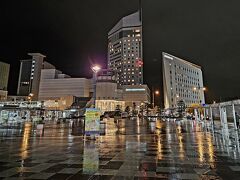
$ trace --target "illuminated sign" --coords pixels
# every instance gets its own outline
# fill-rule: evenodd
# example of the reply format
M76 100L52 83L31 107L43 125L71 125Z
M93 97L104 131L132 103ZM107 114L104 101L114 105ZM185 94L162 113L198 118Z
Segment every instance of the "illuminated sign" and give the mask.
M85 135L100 134L100 114L101 114L99 110L94 108L86 108L85 119Z
M132 89L126 89L127 92L138 92L141 91L139 92L144 91L146 90L143 88L136 88Z

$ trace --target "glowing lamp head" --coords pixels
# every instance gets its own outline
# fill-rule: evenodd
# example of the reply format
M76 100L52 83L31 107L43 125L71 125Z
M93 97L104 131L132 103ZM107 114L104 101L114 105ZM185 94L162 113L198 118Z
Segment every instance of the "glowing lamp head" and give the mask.
M32 93L30 93L29 96L32 97L35 95Z
M195 91L198 89L195 87L192 89Z
M93 65L95 66L91 66L93 67L91 68L94 73L98 73L101 69L102 68L98 65Z
M159 95L159 91L158 90L154 92L156 93L154 94Z
M203 91L206 91L206 87L203 87Z

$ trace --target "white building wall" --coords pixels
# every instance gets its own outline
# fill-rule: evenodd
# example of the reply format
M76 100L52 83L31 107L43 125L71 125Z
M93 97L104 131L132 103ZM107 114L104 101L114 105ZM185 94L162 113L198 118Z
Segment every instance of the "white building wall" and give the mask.
M97 82L96 87L96 99L99 100L116 100L117 98L117 83L109 82Z
M126 105L131 106L132 106L133 103L136 103L138 106L142 104L140 103L150 103L150 91L147 85L126 85L122 87L123 89L123 101L125 101Z
M201 67L194 64L181 59L166 53L163 53L163 76L164 96L164 100L165 108L169 108L176 107L178 99L179 100L184 100L184 101L187 106L191 106L193 104L204 104L205 102L204 94L203 77Z
M55 79L56 77L56 73L54 76L54 73L60 72L52 69L51 69L47 70L43 70L41 76L40 86L39 89L39 100L45 100L63 97L68 96L85 97L89 97L91 82L91 80L84 78L67 78Z

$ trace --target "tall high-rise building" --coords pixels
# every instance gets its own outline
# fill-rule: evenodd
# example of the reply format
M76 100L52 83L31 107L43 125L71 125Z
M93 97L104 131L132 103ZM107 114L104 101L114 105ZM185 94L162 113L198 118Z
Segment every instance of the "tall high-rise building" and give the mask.
M115 71L117 76L116 77L117 83L120 85L136 85L143 84L143 54L142 27L141 14L141 10L122 18L108 33L108 68Z
M205 103L204 92L205 88L203 85L203 77L201 67L192 63L191 63L179 58L166 53L162 53L163 63L163 78L164 98L164 102L165 108L172 108L176 107L179 100L183 100L185 103L185 105L190 106L194 104L203 104Z
M17 95L22 96L30 96L28 95L32 94L32 100L38 100L39 88L40 81L41 75L41 70L45 68L48 68L55 67L45 61L44 63L44 60L45 56L39 53L29 53L28 55L32 56L32 58L30 59L25 60L21 60L18 85Z
M7 93L8 81L9 75L10 65L6 63L2 62L0 62L0 100L6 100L7 98L7 94L8 92Z

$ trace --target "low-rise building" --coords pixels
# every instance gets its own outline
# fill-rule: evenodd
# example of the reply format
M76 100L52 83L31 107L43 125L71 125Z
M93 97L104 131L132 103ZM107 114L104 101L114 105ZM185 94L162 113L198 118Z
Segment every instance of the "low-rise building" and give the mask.
M147 85L132 85L118 86L117 82L116 81L114 72L109 70L104 70L99 73L97 77L96 92L96 107L100 109L102 112L107 111L113 111L118 107L122 110L124 111L127 106L132 107L134 106L139 107L141 104L150 103L150 91Z
M86 78L71 78L71 77L67 75L62 73L62 72L55 69L42 69L40 81L39 92L39 100L53 100L58 99L62 97L72 96L79 97L89 97L90 95L91 84L91 80Z
M150 104L150 91L147 85L124 85L125 86L122 86L123 93L122 91L123 97L123 101L125 101L125 105L130 107L134 106L134 105L138 107L143 104Z

